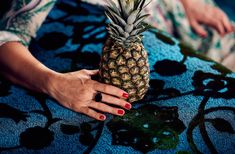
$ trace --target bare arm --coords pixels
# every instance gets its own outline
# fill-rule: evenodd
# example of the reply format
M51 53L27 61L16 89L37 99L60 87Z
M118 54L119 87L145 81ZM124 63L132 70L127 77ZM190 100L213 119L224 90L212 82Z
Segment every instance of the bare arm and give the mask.
M50 82L49 80L57 74L53 71L49 69L43 65L37 60L33 57L26 47L17 42L8 42L1 46L0 47L0 73L4 76L6 77L13 82L20 85L35 91L47 93L48 95L48 91Z
M121 116L126 112L121 108L130 109L131 107L130 103L126 102L124 99L128 96L125 91L112 86L100 83L91 79L91 76L98 73L98 71L83 70L64 74L56 72L46 67L35 58L24 45L28 45L32 36L35 36L37 29L42 23L46 16L53 6L55 2L54 0L40 0L40 3L36 3L37 1L32 1L27 5L22 7L21 11L29 10L30 7L32 10L24 13L31 14L31 18L25 19L23 14L18 15L13 17L24 23L23 27L21 23L13 22L11 15L9 17L7 25L0 33L0 74L4 76L14 83L35 91L46 93L58 101L62 105L74 111L83 113L98 120L105 120L105 115L97 111L105 112ZM101 91L102 95L102 102L94 102L94 95ZM43 8L44 11L35 14L31 4L33 4L38 9ZM15 34L11 30L19 32ZM116 105L115 108L109 104ZM12 11L16 14L15 10L9 10Z
M0 74L1 74L13 82L20 85L32 90L45 93L56 99L62 105L74 111L83 113L89 116L98 120L104 120L106 119L105 115L97 111L105 112L121 116L125 114L125 111L121 108L129 109L131 108L131 104L125 101L128 96L126 92L122 90L112 86L103 84L98 82L91 79L91 76L96 74L99 72L96 70L92 71L86 70L62 74L49 69L32 56L30 52L21 44L17 42L8 42L1 46L0 47ZM95 95L98 91L102 93L102 102L96 102L93 100ZM110 104L118 106L116 107L111 107Z

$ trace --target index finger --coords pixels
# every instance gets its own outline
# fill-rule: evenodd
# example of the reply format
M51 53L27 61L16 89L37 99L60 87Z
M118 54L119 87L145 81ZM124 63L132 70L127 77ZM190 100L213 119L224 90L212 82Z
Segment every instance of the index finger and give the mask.
M101 83L94 81L94 88L97 92L98 91L111 95L116 96L120 98L124 98L127 99L128 97L128 93L125 91L114 86L106 84Z
M226 32L233 32L233 28L231 23L227 17L228 16L223 16L222 20L224 25L226 29Z

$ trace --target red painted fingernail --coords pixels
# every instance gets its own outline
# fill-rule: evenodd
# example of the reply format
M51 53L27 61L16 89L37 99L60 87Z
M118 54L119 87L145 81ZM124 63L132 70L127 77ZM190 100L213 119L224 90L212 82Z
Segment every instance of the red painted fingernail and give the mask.
M201 34L201 37L206 38L207 36L207 34Z
M105 116L103 115L102 114L99 118L102 120L105 120Z
M123 115L124 114L124 110L118 110L118 112L117 112L119 115Z
M130 110L132 106L131 105L131 104L127 103L125 106L125 108L129 110L129 108Z
M124 94L122 95L124 98L128 98L130 96L126 93L122 93Z

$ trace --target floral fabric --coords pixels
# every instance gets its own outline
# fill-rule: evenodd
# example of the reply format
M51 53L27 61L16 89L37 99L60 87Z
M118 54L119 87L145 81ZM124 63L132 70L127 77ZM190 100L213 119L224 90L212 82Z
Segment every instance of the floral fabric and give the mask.
M151 4L147 7L145 11L151 14L151 16L148 21L151 24L161 30L171 34L179 39L183 42L191 46L195 49L205 54L209 57L218 62L222 62L224 58L225 58L235 51L235 33L229 34L222 38L220 36L214 29L207 27L204 28L208 31L208 37L203 39L199 36L192 30L188 20L187 19L184 8L180 0L153 0ZM99 4L103 5L104 2L97 0L83 0L95 4ZM206 3L212 5L216 5L213 0L202 0Z
M217 32L209 27L204 27L207 29L209 36L203 39L199 36L192 30L188 21L183 7L180 0L154 0L145 11L151 14L151 17L149 18L149 22L156 27L161 30L171 34L198 50L204 53L211 58L219 62L222 62L224 58L225 58L235 51L235 35L234 33L221 38ZM35 37L36 32L44 20L48 13L55 4L56 0L13 0L12 7L4 16L0 21L0 45L6 42L11 41L20 41L27 47L32 37ZM90 3L104 5L105 1L95 0L82 0ZM206 3L213 5L215 5L213 0L202 0Z
M5 42L12 41L19 41L26 46L28 46L30 41L32 37L35 37L35 35L38 29L39 28L46 17L48 13L54 5L56 1L57 0L13 0L10 10L6 12L5 13L0 21L0 45L4 44Z
M152 24L160 29L169 33L175 36L195 49L206 54L209 57L215 60L215 61L222 62L224 58L226 58L231 52L235 51L235 35L234 33L227 35L222 39L219 34L214 29L207 27L204 28L208 31L208 37L203 39L199 36L192 30L188 20L187 19L184 8L179 0L155 0L155 4L150 6L147 11L152 14ZM215 5L213 0L202 0L206 3L211 5Z
M234 153L235 129L235 74L201 55L197 54L174 38L161 33L154 28L144 34L143 42L148 53L151 73L150 87L144 99L133 104L132 110L126 112L125 116L121 117L107 114L106 122L100 122L83 115L60 106L57 101L44 95L15 86L5 80L0 79L0 153L11 154L23 153L58 154L88 153L95 154L135 154L139 153L156 154L170 154L213 153L229 154ZM30 45L30 49L35 50L34 56L49 68L58 72L68 72L83 69L98 69L103 44L106 40L105 17L102 8L82 2L78 4L76 0L60 0L49 14L46 21L37 32L37 36Z

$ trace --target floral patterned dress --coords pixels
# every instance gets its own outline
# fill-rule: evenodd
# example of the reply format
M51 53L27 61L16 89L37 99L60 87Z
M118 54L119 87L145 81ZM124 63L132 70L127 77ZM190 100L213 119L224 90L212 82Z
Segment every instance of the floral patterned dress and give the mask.
M195 33L192 29L187 18L184 8L180 0L155 0L155 4L150 6L147 10L152 16L150 20L153 25L160 29L173 35L179 39L183 42L191 46L195 49L205 54L209 57L218 62L223 62L224 59L231 54L235 53L235 33L232 33L221 38L217 31L209 27L205 26L205 28L209 34L207 38L202 38ZM201 0L210 5L216 6L213 0Z
M186 16L184 8L179 0L154 0L145 11L151 14L149 21L150 23L159 29L173 35L194 48L202 52L211 58L219 62L223 62L223 59L230 55L235 53L235 33L227 35L222 39L217 32L211 28L205 27L208 32L209 36L203 39L196 34L191 28ZM8 11L5 13L0 21L0 46L6 42L11 41L19 41L26 46L28 46L32 37L35 37L37 31L49 12L55 4L56 0L13 0L12 4ZM87 2L97 4L104 5L104 0L82 0ZM215 5L213 0L202 0L206 3L213 5Z
M55 4L56 0L13 0L10 5L8 11L4 12L0 21L0 45L10 41L18 41L27 46L29 45L31 38L36 36L36 33L39 28L49 12ZM2 2L0 2L0 5L2 5Z

